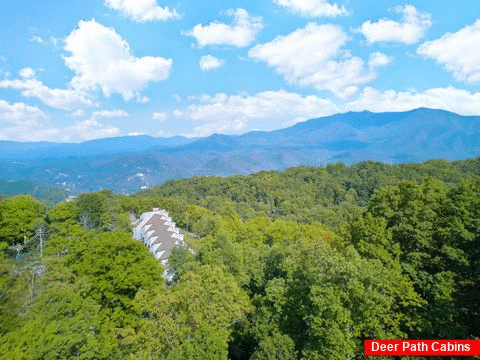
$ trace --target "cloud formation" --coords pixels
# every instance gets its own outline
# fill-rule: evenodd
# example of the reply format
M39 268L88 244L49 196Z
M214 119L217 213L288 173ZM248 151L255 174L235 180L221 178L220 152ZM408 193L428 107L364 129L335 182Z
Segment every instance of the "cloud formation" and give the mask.
M43 139L48 140L55 139L56 142L60 141L63 142L77 141L79 140L84 141L120 135L121 133L120 129L110 125L106 126L94 119L86 119L88 120L79 121L72 125L67 127L61 128L43 129L38 132L35 139Z
M151 82L157 82L165 80L169 77L172 65L172 59L166 59L161 57L147 56L139 58L133 55L129 45L113 28L108 28L98 23L94 20L86 21L80 20L77 27L66 37L64 49L71 54L63 58L67 67L76 73L70 83L73 88L87 91L100 88L105 96L109 97L113 93L121 94L124 100L128 101L135 98L140 102L145 99L139 92Z
M101 118L105 118L122 117L126 117L130 115L124 110L122 109L117 109L115 110L106 110L96 111L92 113L92 118L96 119Z
M447 110L464 115L476 115L480 113L480 92L471 92L453 87L437 88L432 88L421 91L396 91L391 89L383 91L370 87L366 87L349 101L335 102L330 99L320 97L316 95L303 96L297 93L283 90L260 92L254 95L230 95L223 93L190 97L197 104L192 104L183 109L177 109L173 111L173 115L180 119L198 123L191 132L182 134L189 137L198 136L208 136L215 133L240 134L256 129L267 130L273 130L291 126L296 123L319 117L350 111L395 112L407 111L422 107Z
M340 6L337 4L328 2L328 0L273 0L274 4L281 6L290 10L295 13L305 17L333 17L345 15L348 15L348 12L344 6Z
M171 9L167 7L162 7L157 4L155 0L105 0L105 5L116 11L120 12L123 16L131 18L134 21L139 23L151 21L162 21L181 18L175 9Z
M452 74L456 80L472 84L476 84L480 83L480 62L478 54L480 54L480 20L477 20L474 24L466 26L454 33L447 33L440 38L432 41L427 41L420 45L417 50L417 54L430 58L443 65L446 70Z
M343 108L347 111L360 111L367 110L375 112L386 112L407 111L422 107L441 109L464 115L478 115L480 112L480 92L470 92L466 90L453 87L437 88L432 88L417 92L415 91L401 91L389 90L381 91L367 86L358 97L357 99L344 104Z
M374 69L380 67L390 64L393 58L384 54L380 52L375 52L370 54L368 64L370 67Z
M369 20L363 23L357 30L357 32L362 33L370 44L381 42L397 42L407 44L412 44L417 43L427 30L432 25L431 14L418 12L414 6L410 5L406 5L402 6L396 6L392 11L402 14L402 18L401 22L388 19L382 19L374 23Z
M35 78L35 71L30 68L22 68L19 73L21 79L8 79L0 80L0 88L8 88L20 90L23 97L33 97L37 98L45 104L51 107L68 110L87 105L93 105L92 101L84 91L70 88L71 89L52 89L45 85L40 81Z
M251 16L245 9L238 8L234 10L230 9L226 11L226 15L235 17L233 23L230 25L218 22L213 22L207 25L196 24L191 31L185 32L184 35L191 36L195 38L199 47L204 47L210 45L228 45L238 47L246 47L252 42L263 28L262 17Z
M43 38L37 35L32 35L30 39L31 42L34 42L40 44L45 44L46 42Z
M0 121L5 122L12 125L25 126L31 127L32 126L36 126L39 124L39 120L48 118L41 110L34 106L29 105L22 103L17 103L11 104L4 100L0 99Z
M376 76L375 69L388 63L386 56L380 62L379 53L373 56L377 58L367 66L361 58L352 55L349 51L342 49L349 38L339 26L328 24L319 25L315 23L309 23L308 25L285 36L278 36L270 42L257 45L248 52L248 57L264 62L271 67L289 83L301 86L312 86L318 90L330 90L338 96L344 98L355 92L353 87L373 80Z
M22 140L22 136L30 134L30 135L34 134L34 130L39 128L41 119L42 121L48 118L41 110L36 107L22 103L10 103L5 100L0 99L0 140Z
M20 77L28 79L30 78L34 78L36 74L34 70L32 68L26 67L28 68L22 68L19 72Z
M158 121L161 122L165 121L167 117L167 114L163 112L154 112L152 116L153 119Z
M184 110L176 109L173 113L176 117L202 123L196 126L191 134L184 134L188 136L205 136L215 133L231 133L238 134L246 131L261 124L263 129L278 129L287 122L296 122L323 115L329 115L335 113L337 109L336 105L330 100L320 98L314 95L304 97L299 94L281 90L260 92L255 95L229 95L222 93L212 95L202 95L195 98L200 103L190 105Z
M207 71L216 69L221 67L225 62L225 60L221 59L209 54L210 55L203 56L200 58L199 65L202 71Z

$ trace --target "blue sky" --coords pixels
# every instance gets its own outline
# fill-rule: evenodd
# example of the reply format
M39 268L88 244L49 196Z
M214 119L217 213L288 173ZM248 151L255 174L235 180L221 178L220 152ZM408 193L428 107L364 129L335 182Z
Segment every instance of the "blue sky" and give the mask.
M240 134L253 130L272 130L286 127L300 121L347 111L405 111L420 107L439 108L467 115L480 115L480 5L477 0L451 1L351 1L301 0L234 1L90 0L66 2L62 0L26 1L2 0L0 8L0 140L76 142L111 136L146 134L153 136L207 136L215 133Z

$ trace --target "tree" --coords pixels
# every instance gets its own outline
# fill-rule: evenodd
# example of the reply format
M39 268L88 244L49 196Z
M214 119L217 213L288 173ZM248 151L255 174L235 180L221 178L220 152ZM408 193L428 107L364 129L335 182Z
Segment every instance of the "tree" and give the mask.
M139 344L145 344L145 349L138 352L143 356L155 356L159 358L176 359L184 358L191 359L209 358L218 359L226 359L228 342L232 329L236 323L243 321L245 317L252 309L247 294L239 288L231 275L223 271L218 267L203 265L194 272L186 272L177 284L167 289L165 293L159 294L149 299L147 292L139 292L135 300L137 314L144 314L148 320L141 325Z
M1 215L0 222L0 241L5 241L11 245L21 241L29 240L33 234L35 225L44 218L46 210L46 206L29 195L19 195L17 196L5 199L0 202L0 211Z
M84 299L71 288L62 286L61 288L51 289L39 300L29 315L24 325L16 330L5 335L0 348L0 356L5 359L19 360L24 359L68 358L89 359L111 359L115 351L115 339L107 332L100 329L107 328L98 315L99 307L91 298Z
M80 195L78 199L78 212L79 220L86 230L99 227L107 229L109 224L110 219L107 212L107 207L106 203L107 199L104 193L91 193Z
M369 202L368 211L372 213L373 217L367 213L365 219L360 219L350 227L350 239L359 251L370 258L376 258L391 264L397 261L413 282L417 292L426 303L416 314L421 317L416 320L415 330L409 333L414 337L435 338L442 337L453 338L466 336L466 327L461 325L460 318L464 318L463 313L476 313L470 309L459 310L455 298L461 287L465 288L468 282L464 274L470 263L469 254L473 249L460 244L470 244L475 237L475 210L475 191L471 191L471 186L464 183L451 189L447 195L447 189L444 184L432 178L425 178L420 184L413 181L405 181L396 186L379 189ZM471 232L465 231L466 223Z
M141 243L133 240L130 234L123 232L113 232L96 235L90 232L78 240L74 246L74 252L68 255L65 260L65 264L76 273L79 278L85 276L91 285L87 295L91 297L102 306L114 310L128 310L131 306L137 292L141 288L150 288L154 286L161 286L164 282L162 275L163 269L161 265L147 250Z
M192 333L190 338L168 354L167 360L201 360L205 359L220 360L228 360L228 353L227 344L223 336L219 334L215 327L208 324L200 324L198 328Z
M17 321L18 312L16 311L18 306L14 306L15 293L17 280L12 274L13 265L11 260L5 257L4 252L9 245L5 242L0 242L0 336L14 328Z
M449 321L456 324L472 337L480 337L480 302L479 298L480 264L480 179L476 183L462 182L448 191L446 199L442 204L438 214L438 220L435 225L434 238L438 245L439 250L433 266L436 271L445 270L451 270L453 274L445 274L445 282L454 282L447 289L455 288L456 293L448 292L442 297L449 296L449 305L454 296L454 306L455 311Z
M402 329L405 324L397 304L402 303L406 306L418 306L419 297L414 293L412 284L399 273L385 267L380 262L362 259L352 247L347 247L342 254L333 249L326 242L320 241L307 246L296 244L297 250L284 260L283 266L288 274L286 278L271 279L267 285L264 306L271 314L269 318L263 320L264 324L277 323L278 331L289 336L295 344L295 348L304 358L319 359L344 359L353 356L361 345L363 338L398 338L405 334Z
M252 360L264 360L262 359L271 360L281 359L288 360L294 360L298 359L298 355L295 349L295 345L292 339L288 335L282 334L278 331L274 331L270 336L262 338L259 342L256 348L251 357Z

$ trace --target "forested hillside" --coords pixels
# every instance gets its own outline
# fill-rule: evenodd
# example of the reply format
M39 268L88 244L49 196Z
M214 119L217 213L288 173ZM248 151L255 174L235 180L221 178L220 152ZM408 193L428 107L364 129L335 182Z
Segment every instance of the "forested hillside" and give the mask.
M461 161L428 161L422 164L387 165L375 162L363 162L349 166L339 163L321 167L295 167L282 172L264 172L243 176L193 178L167 182L161 186L129 196L106 191L81 195L78 200L59 204L51 208L26 194L0 200L0 359L362 359L364 339L480 339L479 299L480 261L480 158ZM140 242L132 239L129 214L139 215L153 207L166 208L179 228L200 238L186 235L186 247L173 250L170 261L176 274L172 283L166 283L162 276L163 268Z
M0 179L0 199L22 194L29 194L41 201L49 208L64 200L67 196L72 195L72 191L66 190L57 186L47 186L37 183L29 181L20 181Z

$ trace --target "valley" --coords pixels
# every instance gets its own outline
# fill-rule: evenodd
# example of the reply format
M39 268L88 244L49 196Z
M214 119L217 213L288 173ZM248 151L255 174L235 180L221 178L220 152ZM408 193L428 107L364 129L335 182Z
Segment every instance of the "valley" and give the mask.
M203 138L154 138L147 136L102 139L76 144L14 143L0 141L0 146L3 150L0 160L0 174L4 179L33 181L46 185L54 185L73 192L94 191L110 189L117 193L130 193L162 184L167 180L198 176L222 176L254 173L258 171L281 170L297 166L324 166L329 163L343 162L347 165L367 160L377 161L389 164L425 161L431 159L460 160L480 155L480 116L462 116L446 111L421 108L413 111L394 113L351 112L302 122L288 128L269 132L251 132L241 135L213 135Z

